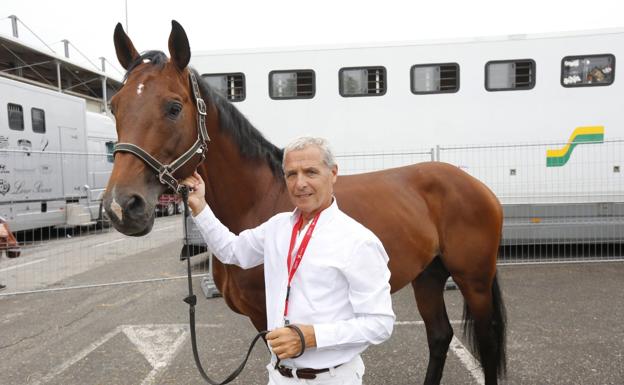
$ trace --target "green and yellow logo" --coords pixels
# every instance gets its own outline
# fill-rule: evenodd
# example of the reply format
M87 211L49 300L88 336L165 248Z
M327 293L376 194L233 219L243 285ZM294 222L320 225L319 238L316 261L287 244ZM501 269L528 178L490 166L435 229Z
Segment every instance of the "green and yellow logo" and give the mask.
M559 167L565 165L568 161L572 152L577 145L585 143L603 143L604 139L604 126L587 126L585 127L579 127L575 129L567 143L563 148L559 149L547 150L547 167Z

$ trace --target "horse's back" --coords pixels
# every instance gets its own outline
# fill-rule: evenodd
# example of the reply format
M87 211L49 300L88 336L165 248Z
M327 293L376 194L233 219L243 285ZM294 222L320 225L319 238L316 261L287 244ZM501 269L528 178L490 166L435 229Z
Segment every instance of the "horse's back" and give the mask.
M418 164L372 172L339 177L335 187L336 194L339 198L343 195L349 202L349 206L354 205L358 207L364 205L369 209L376 211L370 203L380 204L382 209L388 205L398 204L416 208L423 208L423 203L429 213L440 220L447 216L455 217L460 215L466 219L474 215L485 213L502 220L502 212L498 200L485 184L457 167L447 163L439 162L424 162ZM354 200L363 201L369 202L358 202Z
M461 254L462 248L482 257L489 267L495 260L502 223L502 210L496 197L484 184L457 167L443 162L426 162L408 166L361 174L340 176L335 186L335 192L340 208L373 231L382 241L390 257L393 290L397 290L412 280L437 256L441 257L450 270L461 268L465 258Z

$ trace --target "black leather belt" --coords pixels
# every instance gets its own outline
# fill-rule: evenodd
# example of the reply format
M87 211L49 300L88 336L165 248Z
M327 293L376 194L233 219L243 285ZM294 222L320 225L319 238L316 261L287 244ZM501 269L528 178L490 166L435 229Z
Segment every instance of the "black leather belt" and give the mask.
M294 374L296 374L296 377L302 379L315 379L317 374L328 372L331 370L329 368L317 369L306 368L296 369L291 368L280 365L278 365L275 367L282 376L290 378L294 377ZM334 368L335 369L342 365L336 365Z

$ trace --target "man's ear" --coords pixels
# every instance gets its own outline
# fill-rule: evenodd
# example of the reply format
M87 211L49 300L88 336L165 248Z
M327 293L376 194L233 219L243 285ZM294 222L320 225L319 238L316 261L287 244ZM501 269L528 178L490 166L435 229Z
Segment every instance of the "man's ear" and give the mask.
M338 167L337 165L333 165L331 169L332 177L332 183L335 183L337 179L338 171Z

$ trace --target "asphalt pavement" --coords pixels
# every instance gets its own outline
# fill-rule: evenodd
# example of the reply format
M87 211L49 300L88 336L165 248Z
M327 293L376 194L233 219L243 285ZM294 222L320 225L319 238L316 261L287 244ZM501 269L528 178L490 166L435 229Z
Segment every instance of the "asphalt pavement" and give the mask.
M158 251L137 249L122 258L115 258L64 279L55 285L71 286L73 282L106 281L117 282L139 273L143 276L172 278L167 280L16 295L0 297L0 385L32 384L86 385L93 384L202 384L193 360L188 330L188 306L181 300L186 294L186 281L175 278L184 274L184 264L177 259L180 247L178 241L158 245ZM504 384L624 385L624 263L620 262L501 266L498 272L508 313L508 377ZM392 338L382 345L370 347L363 356L366 366L365 384L405 385L422 383L428 358L425 331L416 308L411 288L407 287L392 296L397 322ZM231 311L222 298L207 299L200 297L197 313L199 347L204 366L210 375L221 380L238 365L255 332L247 318ZM459 324L453 322L456 336L449 353L442 383L449 385L481 384L480 370L466 348ZM233 384L252 385L267 383L266 366L268 355L266 348L260 344L255 349L245 370ZM455 290L445 294L450 320L461 320L463 302L459 292ZM195 278L196 291L201 293L198 278ZM205 266L200 255L194 263ZM194 273L205 272L199 267Z

